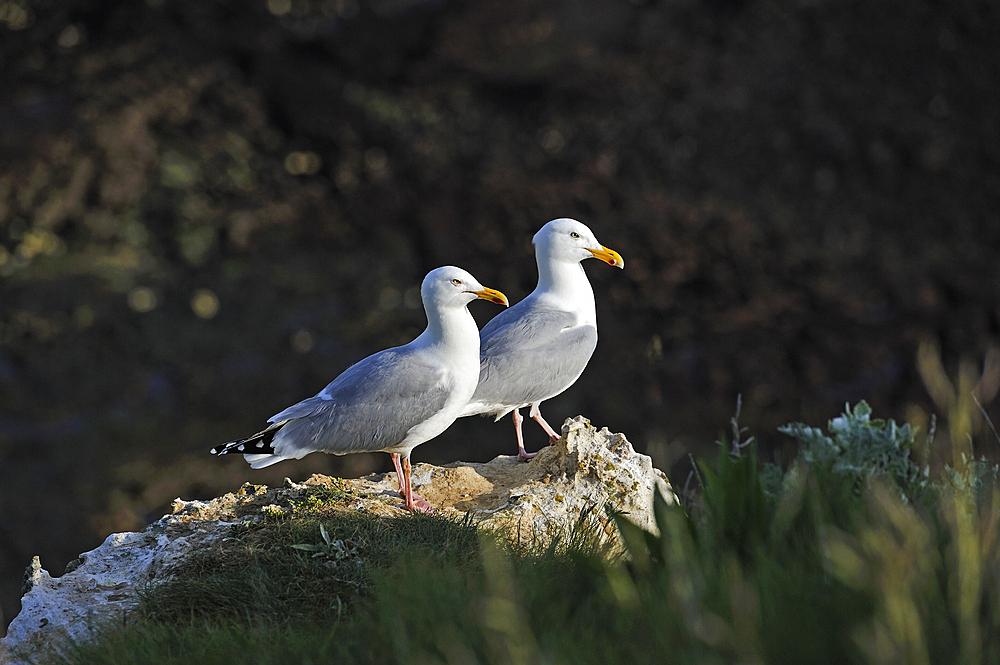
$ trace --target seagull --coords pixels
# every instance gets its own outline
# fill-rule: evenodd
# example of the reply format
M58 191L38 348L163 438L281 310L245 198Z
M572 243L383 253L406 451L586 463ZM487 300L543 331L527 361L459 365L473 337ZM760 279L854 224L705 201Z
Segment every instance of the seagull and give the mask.
M502 292L482 286L471 274L457 267L447 266L430 271L422 282L421 295L428 323L426 329L410 343L378 352L352 365L315 396L294 404L268 419L269 426L256 434L212 448L212 455L242 453L252 469L260 469L287 459L299 459L315 451L339 455L360 452L388 452L392 457L405 509L432 512L432 507L412 491L410 455L414 447L437 436L450 426L468 402L476 387L479 374L479 330L466 305L478 298L506 306L508 301Z
M580 261L593 257L619 268L624 268L624 261L618 253L601 245L587 226L573 219L562 218L549 221L533 236L539 277L535 290L519 303L503 311L486 324L481 332L479 383L472 398L460 415L493 415L497 421L512 411L517 439L519 460L530 460L536 453L526 453L523 441L521 407L530 407L529 415L549 434L551 444L560 437L541 416L538 404L568 389L581 375L596 347L598 337L594 294Z

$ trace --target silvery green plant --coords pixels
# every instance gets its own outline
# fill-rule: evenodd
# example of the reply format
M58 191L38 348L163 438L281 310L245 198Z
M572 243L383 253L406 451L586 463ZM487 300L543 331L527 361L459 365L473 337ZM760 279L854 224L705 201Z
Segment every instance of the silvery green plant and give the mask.
M914 499L928 486L928 466L920 466L911 457L914 446L914 432L909 424L898 425L894 420L871 419L871 406L861 400L852 410L847 404L842 415L828 422L828 436L820 430L801 423L790 423L777 429L783 433L801 441L804 445L801 453L802 459L808 463L826 468L835 473L853 476L867 485L876 478L893 479L907 499Z

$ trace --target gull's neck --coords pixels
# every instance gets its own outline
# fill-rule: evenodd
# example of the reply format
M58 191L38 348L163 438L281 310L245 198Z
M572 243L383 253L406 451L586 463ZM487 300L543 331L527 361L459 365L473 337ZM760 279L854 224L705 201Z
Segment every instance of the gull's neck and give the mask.
M479 331L474 319L465 305L460 307L425 308L428 324L425 330L410 344L414 347L432 349L446 354L450 357L460 357L464 352L478 364L479 354Z
M596 306L592 287L580 262L576 261L560 261L537 257L539 277L538 284L532 296L544 299L565 310L575 312L579 315L581 324L586 323L596 326Z

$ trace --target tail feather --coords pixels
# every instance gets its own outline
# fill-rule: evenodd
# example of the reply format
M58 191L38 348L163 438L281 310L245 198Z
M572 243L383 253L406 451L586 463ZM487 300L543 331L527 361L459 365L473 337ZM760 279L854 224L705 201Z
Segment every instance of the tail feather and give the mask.
M259 455L263 456L274 454L273 440L276 433L289 421L284 421L270 425L264 430L245 438L223 444L212 449L210 454L223 455L235 453Z

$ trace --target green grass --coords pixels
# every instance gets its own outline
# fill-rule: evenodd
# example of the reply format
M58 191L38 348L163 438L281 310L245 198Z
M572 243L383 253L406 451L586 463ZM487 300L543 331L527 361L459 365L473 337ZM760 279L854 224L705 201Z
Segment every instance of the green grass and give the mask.
M829 424L829 434L797 424L783 429L804 442L801 455L786 471L757 461L753 445L723 446L717 459L699 462L700 490L687 507L656 503L657 534L646 532L616 516L628 552L624 555L599 546L592 522L582 518L574 531L555 544L513 547L465 522L423 515L386 519L338 510L336 494L301 503L291 517L275 518L237 532L219 548L194 557L173 582L147 590L140 608L123 627L108 629L96 644L75 649L71 663L499 663L977 663L1000 662L1000 516L996 466L978 460L931 480L910 456L914 436L910 429L874 419L863 403Z

